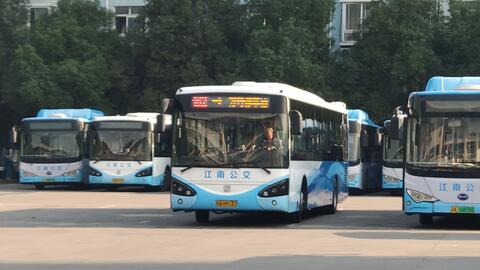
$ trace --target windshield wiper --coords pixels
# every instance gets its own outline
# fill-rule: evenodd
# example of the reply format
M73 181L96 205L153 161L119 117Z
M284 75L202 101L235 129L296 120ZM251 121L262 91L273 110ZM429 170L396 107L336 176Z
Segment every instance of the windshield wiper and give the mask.
M187 167L181 170L180 172L184 172L194 167L192 166L187 166Z
M218 164L217 166L220 168L228 168L230 166L238 165L255 164L252 162L243 162L239 163L232 163ZM270 170L264 167L256 167L254 168L259 168L263 170L267 173L270 174L271 172ZM195 166L188 166L184 168L179 172L184 172L194 167Z

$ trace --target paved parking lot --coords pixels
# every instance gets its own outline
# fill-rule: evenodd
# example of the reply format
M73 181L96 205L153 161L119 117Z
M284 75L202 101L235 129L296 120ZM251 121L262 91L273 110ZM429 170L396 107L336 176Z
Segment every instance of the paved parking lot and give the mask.
M416 216L405 216L401 211L401 198L378 193L365 196L352 196L340 206L340 212L335 215L324 215L312 214L300 224L286 225L282 216L273 214L226 214L213 216L211 224L205 225L196 224L192 213L172 213L169 208L169 195L165 193L146 192L134 189L127 189L116 192L108 192L102 189L79 190L57 187L42 191L35 191L31 187L4 183L0 188L0 269L257 269L335 269L406 269L410 268L431 269L478 269L480 250L480 220L476 218L437 219L433 228L420 227Z

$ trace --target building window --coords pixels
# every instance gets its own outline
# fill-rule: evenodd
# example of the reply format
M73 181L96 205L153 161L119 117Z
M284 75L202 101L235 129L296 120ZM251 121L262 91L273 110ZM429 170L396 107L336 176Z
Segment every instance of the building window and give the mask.
M34 25L35 21L37 21L42 17L48 14L48 8L31 8L30 11L30 25Z
M142 6L119 6L115 7L115 18L116 16L115 24L117 32L121 35L124 35L129 31L135 28L136 26L136 18L143 8Z
M342 32L341 41L345 43L349 43L353 44L355 41L354 37L354 33L359 30L362 24L363 20L367 17L368 13L367 8L368 2L347 2L342 4Z

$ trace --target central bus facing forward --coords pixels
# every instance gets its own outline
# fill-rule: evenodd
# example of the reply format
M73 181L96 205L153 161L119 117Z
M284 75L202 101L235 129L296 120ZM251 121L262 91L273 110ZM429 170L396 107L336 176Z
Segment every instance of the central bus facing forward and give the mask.
M343 103L330 103L309 92L283 84L243 82L227 86L206 86L181 88L176 92L173 125L172 176L171 206L173 210L196 211L196 219L200 222L208 221L210 211L230 212L249 211L273 211L289 213L293 222L299 222L303 210L325 206L329 212L336 212L337 201L343 201L347 196L347 112Z

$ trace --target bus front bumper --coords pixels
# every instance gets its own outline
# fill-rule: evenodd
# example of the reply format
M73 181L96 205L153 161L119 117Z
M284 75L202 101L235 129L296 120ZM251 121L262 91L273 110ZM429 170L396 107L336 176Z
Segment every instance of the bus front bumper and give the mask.
M480 205L476 204L460 203L449 203L440 201L432 202L415 202L408 194L404 194L404 213L408 215L415 214L421 214L444 215L453 215L476 214L480 214Z
M152 176L138 177L133 174L126 175L122 176L116 176L103 173L103 176L95 176L89 175L89 184L110 185L114 184L119 185L135 185L156 186L160 186L164 184L164 174L156 176Z
M187 185L195 191L195 196L184 196L171 193L171 208L175 211L186 211L205 210L225 212L259 211L290 212L292 208L296 210L296 207L289 206L289 196L287 195L271 197L260 197L258 194L264 189L271 185L273 183L270 182L256 187L248 191L238 194L220 194L214 193L190 183Z
M78 176L21 176L19 182L23 184L36 184L40 183L45 184L59 184L64 183L68 184L73 183L82 183L82 178L79 174Z

